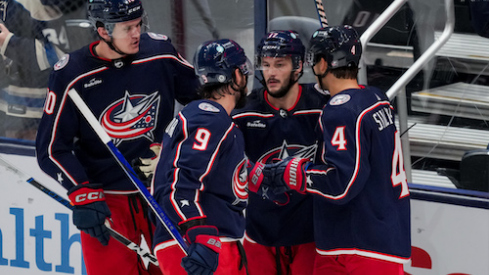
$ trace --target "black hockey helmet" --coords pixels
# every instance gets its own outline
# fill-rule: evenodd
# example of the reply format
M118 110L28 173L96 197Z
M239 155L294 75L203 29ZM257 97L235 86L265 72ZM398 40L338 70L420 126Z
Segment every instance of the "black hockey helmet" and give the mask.
M252 70L251 63L246 56L242 47L234 41L229 39L221 39L214 41L209 41L205 42L199 46L194 57L194 66L196 75L198 76L202 85L223 84L229 83L232 79L232 74L237 67L244 75L252 75Z
M144 11L142 4L140 0L89 0L87 5L88 17L90 21L95 28L102 26L106 28L109 34L113 34L112 33L115 23L130 21L139 18L143 17ZM97 25L98 21L99 22L104 25Z
M306 58L307 63L312 66L313 66L323 57L327 62L329 69L333 69L343 67L349 67L358 66L362 52L362 46L357 31L350 26L346 25L342 26L326 27L319 29L315 32L313 34L310 41L310 46Z
M285 57L290 56L292 60L293 70L299 69L300 65L300 61L304 61L305 48L302 42L299 37L298 33L292 30L279 30L277 31L272 31L265 35L260 42L257 47L255 58L255 63L256 69L261 70L262 66L261 61L263 57Z

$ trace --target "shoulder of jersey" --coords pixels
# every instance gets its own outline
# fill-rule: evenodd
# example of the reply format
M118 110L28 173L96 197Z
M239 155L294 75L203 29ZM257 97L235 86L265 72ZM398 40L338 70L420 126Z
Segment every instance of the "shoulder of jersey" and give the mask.
M344 93L342 94L338 94L332 97L328 103L328 105L335 106L343 105L350 101L351 99L351 95L349 94Z
M61 57L58 61L53 67L53 71L57 71L61 70L66 67L72 66L72 64L80 65L80 62L76 62L83 59L85 60L85 56L88 52L89 45L81 48L70 53L68 53Z
M302 87L302 96L311 104L319 106L323 106L328 100L330 97L329 91L327 91L321 90L317 84L303 84Z
M66 55L62 56L54 66L53 69L56 71L63 69L68 63L70 58L70 54L64 54Z

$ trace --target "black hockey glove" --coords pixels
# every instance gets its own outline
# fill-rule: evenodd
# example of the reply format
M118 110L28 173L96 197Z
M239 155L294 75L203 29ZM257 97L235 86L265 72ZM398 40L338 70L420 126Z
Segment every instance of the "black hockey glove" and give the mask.
M112 215L106 203L104 194L100 184L82 184L71 189L68 193L69 198L74 206L73 213L73 223L78 229L98 239L102 245L107 245L110 238L110 235L108 230L104 224L106 219Z
M199 226L194 226L187 230L185 237L189 244L188 256L183 258L181 264L188 274L197 275L212 275L216 270L218 266L218 260L221 249L221 242L218 236L218 231L216 227L212 226L201 225Z
M154 156L147 158L138 158L131 161L131 164L134 170L137 174L139 179L148 187L152 186L151 185L152 178L158 162L161 149L161 144L152 144L150 147L154 154Z
M257 163L250 173L249 178L249 190L256 193L261 196L271 200L275 200L277 194L282 194L290 190L294 190L304 195L307 184L305 168L310 161L310 159L289 157L276 163L270 164Z

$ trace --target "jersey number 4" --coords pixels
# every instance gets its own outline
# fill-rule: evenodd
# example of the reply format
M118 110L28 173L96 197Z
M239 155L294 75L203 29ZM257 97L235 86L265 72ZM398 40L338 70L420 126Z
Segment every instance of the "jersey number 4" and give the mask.
M396 130L395 137L395 146L392 161L391 180L394 187L401 185L402 190L399 199L409 195L409 192L406 173L404 167L404 163L401 142L398 132ZM346 150L347 141L345 137L345 126L340 126L342 127L337 127L335 131L331 140L331 144L337 147L337 150Z
M402 190L400 195L399 199L409 195L409 192L406 173L404 167L404 163L401 142L400 137L398 132L396 130L395 137L395 145L394 152L392 160L392 169L391 180L394 187L401 185Z

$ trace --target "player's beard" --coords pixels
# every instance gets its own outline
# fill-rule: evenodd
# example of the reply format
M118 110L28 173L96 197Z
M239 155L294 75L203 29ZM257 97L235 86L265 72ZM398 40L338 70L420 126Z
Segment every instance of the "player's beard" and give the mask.
M236 100L235 109L240 109L244 107L246 103L247 97L247 96L246 92L247 88L245 84L244 88L239 89L239 94L236 95Z
M293 81L292 78L294 76L294 72L292 72L288 78L284 81L288 84L283 84L276 92L272 93L270 91L267 86L267 91L269 95L275 98L281 98L285 96L289 91L291 87L295 84L296 81ZM270 81L270 79L266 81Z

